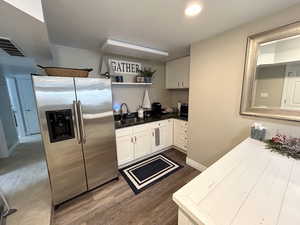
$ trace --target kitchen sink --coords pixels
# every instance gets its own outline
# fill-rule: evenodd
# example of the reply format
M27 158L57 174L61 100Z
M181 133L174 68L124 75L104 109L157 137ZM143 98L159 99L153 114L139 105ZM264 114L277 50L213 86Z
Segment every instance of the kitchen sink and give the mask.
M138 119L137 118L134 114L130 114L128 115L124 115L122 119L118 121L116 121L116 123L121 124L129 124L136 123Z

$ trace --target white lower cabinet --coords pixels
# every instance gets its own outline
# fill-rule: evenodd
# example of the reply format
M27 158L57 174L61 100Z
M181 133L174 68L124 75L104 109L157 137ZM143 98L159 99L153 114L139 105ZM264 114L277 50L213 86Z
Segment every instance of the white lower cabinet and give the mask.
M181 149L186 151L187 147L187 122L179 120L173 119L167 119L169 120L164 120L141 125L134 126L127 128L116 129L117 154L118 160L118 166L123 165L133 161L137 159L154 153L170 147L175 146Z
M167 136L171 135L173 135L167 132L167 128L168 120L164 120L166 121L162 121L151 123L152 135L152 152L155 152L163 149L170 146L167 146Z
M118 164L119 166L125 164L126 164L137 159L145 156L151 154L152 150L152 144L151 127L147 124L143 125L140 125L127 128L124 128L116 130L117 155L118 160Z
M134 160L134 146L133 137L129 136L124 136L120 137L117 137L116 141L117 145L117 151L118 165L126 164L127 163Z
M141 131L134 134L135 141L134 144L135 159L142 157L151 153L151 135L149 131L150 130L143 130L145 131Z
M120 129L116 130L116 137L117 151L118 165L120 165L125 164L134 160L135 158L134 145L134 141L133 132L132 128L122 128L124 129Z
M188 138L187 134L188 130L188 125L187 121L180 120L176 119L174 119L174 136L173 134L174 140L174 146L175 146L185 151L187 151L188 143Z
M174 145L173 139L175 138L173 138L174 134L174 119L170 119L167 121L166 132L166 147L170 147Z

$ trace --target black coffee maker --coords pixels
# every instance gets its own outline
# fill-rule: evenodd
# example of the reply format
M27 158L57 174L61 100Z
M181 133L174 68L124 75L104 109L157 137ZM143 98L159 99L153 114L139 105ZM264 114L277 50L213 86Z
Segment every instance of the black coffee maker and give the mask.
M162 106L159 102L156 102L152 103L152 116L156 117L160 117L162 114Z

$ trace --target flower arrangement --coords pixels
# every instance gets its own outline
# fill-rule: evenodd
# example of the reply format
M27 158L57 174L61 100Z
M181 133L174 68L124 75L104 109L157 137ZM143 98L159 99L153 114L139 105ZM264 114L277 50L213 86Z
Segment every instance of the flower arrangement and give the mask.
M147 83L151 83L153 75L156 73L156 70L152 70L151 68L146 69L148 68L143 68L143 69L138 71L142 77L143 77L145 82Z
M267 149L271 149L271 151L277 152L283 155L297 159L300 159L300 138L287 137L286 135L278 134L271 139L266 141L266 147Z
M139 70L140 74L144 77L148 77L152 78L153 76L156 72L156 70L152 70L151 68L146 69L148 68L144 68L141 70Z

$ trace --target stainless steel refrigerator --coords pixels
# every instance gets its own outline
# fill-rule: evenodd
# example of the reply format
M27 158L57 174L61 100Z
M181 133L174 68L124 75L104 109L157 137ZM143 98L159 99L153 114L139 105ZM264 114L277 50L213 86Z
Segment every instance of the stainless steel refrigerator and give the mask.
M114 122L112 107L112 101L111 82L109 79L91 78L79 78L40 76L32 76L37 105L41 131L47 162L51 184L53 201L56 205L118 177L117 165L116 146Z

